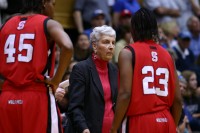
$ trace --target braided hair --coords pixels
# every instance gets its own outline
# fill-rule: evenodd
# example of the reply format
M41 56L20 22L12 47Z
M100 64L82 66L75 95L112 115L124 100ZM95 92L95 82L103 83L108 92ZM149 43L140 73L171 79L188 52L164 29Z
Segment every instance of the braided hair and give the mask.
M37 13L41 13L43 8L43 0L22 0L23 4L23 8L21 9L21 13L25 14L24 13L32 12Z
M133 14L131 19L132 35L134 42L139 41L152 40L156 42L158 42L158 28L156 19L154 15L154 13L149 10L145 8L141 8L134 14Z

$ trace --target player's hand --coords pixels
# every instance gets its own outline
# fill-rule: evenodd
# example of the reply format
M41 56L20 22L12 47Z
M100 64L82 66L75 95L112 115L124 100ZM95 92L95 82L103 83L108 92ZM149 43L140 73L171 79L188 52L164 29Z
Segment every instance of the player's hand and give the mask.
M55 96L55 97L58 102L62 101L63 98L66 92L65 93L65 89L59 87L56 89Z
M55 82L57 81L53 78L50 78L46 77L44 81L46 84L50 85L53 91L53 93L55 93L57 88L58 88L59 84L59 82Z
M85 129L82 133L90 133L89 129Z

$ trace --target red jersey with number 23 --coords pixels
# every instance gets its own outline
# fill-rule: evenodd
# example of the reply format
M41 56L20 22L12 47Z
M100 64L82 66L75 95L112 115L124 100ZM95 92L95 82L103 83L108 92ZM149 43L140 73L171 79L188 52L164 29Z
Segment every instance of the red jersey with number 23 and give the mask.
M4 77L6 81L17 86L29 84L37 79L43 80L42 79L44 78L43 74L46 67L48 57L48 53L50 46L49 46L46 38L45 29L45 22L48 18L46 16L40 15L31 15L33 16L24 17L20 16L16 16L7 21L3 27L2 26L0 37L0 74Z
M168 52L163 48L160 45L156 44L152 41L147 41L145 42L137 42L130 45L132 46L135 52L135 61L133 77L132 90L132 94L130 103L127 114L129 116L133 116L156 112L164 110L169 110L172 105L174 99L175 85L175 76L174 74L176 69L175 69L173 60Z

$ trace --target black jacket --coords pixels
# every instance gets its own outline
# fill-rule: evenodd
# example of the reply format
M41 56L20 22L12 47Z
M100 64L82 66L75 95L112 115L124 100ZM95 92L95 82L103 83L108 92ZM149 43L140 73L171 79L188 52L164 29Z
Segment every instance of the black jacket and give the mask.
M89 128L90 132L93 133L102 133L102 127L104 112L104 94L101 82L97 71L94 62L93 62L91 57L88 58L88 59L80 62L74 66L72 72L70 76L69 97L69 101L68 112L69 120L72 125L73 131L69 131L69 133L73 132L74 133L82 133L83 129ZM113 111L114 109L117 96L118 76L118 71L115 65L108 63L108 70L111 89L112 100L113 106Z

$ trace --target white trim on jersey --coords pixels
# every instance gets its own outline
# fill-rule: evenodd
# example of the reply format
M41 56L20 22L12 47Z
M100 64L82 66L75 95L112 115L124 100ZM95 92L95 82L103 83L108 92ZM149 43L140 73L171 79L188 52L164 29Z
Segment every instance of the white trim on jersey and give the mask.
M122 123L122 133L126 133L127 125L127 117L125 118L124 119Z
M58 118L58 114L56 106L55 98L50 88L49 90L50 100L51 106L50 104L51 108L51 133L59 133L59 128L58 130L59 125Z

